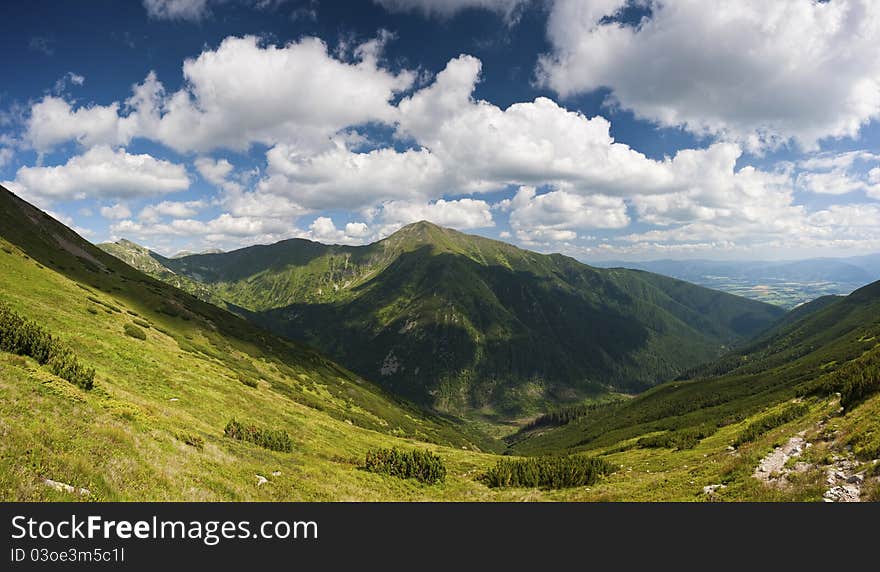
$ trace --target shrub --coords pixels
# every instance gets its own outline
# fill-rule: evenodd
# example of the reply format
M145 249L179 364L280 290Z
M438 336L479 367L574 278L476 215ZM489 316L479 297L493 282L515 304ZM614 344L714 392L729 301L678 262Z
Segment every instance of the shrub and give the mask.
M249 387L254 388L258 388L258 380L246 376L242 374L238 374L238 379L241 383Z
M86 390L93 388L95 369L83 366L78 360L73 351L51 335L46 329L34 322L25 319L0 302L0 350L31 357L38 361L41 365L46 365L52 373Z
M282 429L271 429L254 425L245 425L232 418L226 426L223 433L228 437L235 439L252 443L271 450L283 452L288 452L292 450L292 442L288 433Z
M157 312L162 313L168 316L173 317L179 317L180 313L172 306L167 304L163 304L163 305L156 309Z
M94 369L82 365L78 360L73 351L65 347L53 351L48 363L49 370L54 374L73 383L82 388L88 390L92 389L95 373Z
M132 320L134 324L135 324L146 329L148 329L152 326L146 321L138 318L136 318Z
M750 424L746 428L737 438L734 445L738 447L743 444L754 441L763 434L777 427L801 417L809 412L809 408L806 404L798 403L796 404L791 404L780 412L767 415Z
M541 487L554 489L593 485L603 476L614 472L617 467L606 460L578 455L569 456L551 456L520 459L501 459L482 476L482 480L490 487Z
M135 325L127 322L124 326L124 330L125 334L131 337L141 340L146 340L146 334L143 329Z
M94 307L93 306L89 306L87 309L87 311L91 314L96 315L98 314L98 310Z
M612 409L621 406L626 400L619 400L615 401L606 401L591 403L570 405L561 407L557 410L546 413L536 418L521 429L522 432L528 431L542 427L559 426L565 425L599 410Z
M427 484L442 483L446 476L446 469L441 457L427 450L416 450L404 451L394 447L389 449L385 448L375 448L367 451L363 467L368 471L392 476L405 479L413 479Z
M87 296L87 299L91 301L104 307L108 313L122 313L122 310L115 306L109 303L103 301L93 296Z
M703 439L710 436L715 433L717 429L715 425L706 424L701 426L683 428L673 431L668 431L660 434L640 438L637 442L637 446L643 448L669 448L679 450L690 449L694 447Z
M204 448L204 440L201 436L193 434L181 433L177 435L177 439L188 445L200 450Z
M867 353L863 356L848 363L836 371L823 378L818 387L818 392L828 394L840 391L841 396L840 401L841 405L845 410L849 411L872 395L880 391L880 351L875 350Z

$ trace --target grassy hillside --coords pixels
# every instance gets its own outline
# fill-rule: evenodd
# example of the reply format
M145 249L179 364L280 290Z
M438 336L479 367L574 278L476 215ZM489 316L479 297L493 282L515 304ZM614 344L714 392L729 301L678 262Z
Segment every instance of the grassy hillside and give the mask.
M710 435L726 424L735 423L762 410L790 399L815 395L826 397L836 391L828 383L843 372L848 378L858 374L852 368L865 368L880 354L880 281L858 290L847 297L819 305L820 309L806 313L800 320L785 321L749 346L690 372L678 380L655 388L629 401L592 412L561 427L538 432L522 433L511 439L514 452L529 453L575 449L588 450L610 445L651 432L701 432ZM874 379L874 390L880 390L880 379Z
M48 331L96 373L92 390L85 390L57 376L33 358L0 351L0 500L507 500L685 500L820 500L826 487L823 467L850 448L865 476L864 499L878 498L872 459L880 433L880 396L863 394L840 415L834 389L843 389L862 356L835 369L829 386L814 386L802 399L796 415L759 434L733 451L727 449L750 428L789 410L788 394L773 404L767 401L684 449L631 446L664 433L646 424L617 438L589 444L595 463L554 460L548 466L597 468L586 483L557 489L546 486L498 487L484 476L492 473L498 482L518 458L488 453L492 445L439 418L427 416L305 348L270 336L240 319L148 277L93 248L64 226L5 192L0 192L0 297L4 305ZM774 447L802 430L815 444L804 457L812 467L781 487L766 485L751 475L755 467ZM395 446L402 451L431 450L430 463L441 462L445 479L426 482L367 469L366 459L411 458L381 451ZM616 398L582 409L588 415L606 415L606 411L626 411L635 400ZM673 384L650 392L655 395L677 390ZM125 332L137 326L143 338Z
M0 402L3 438L0 483L3 499L53 496L40 486L40 479L75 481L99 498L226 498L247 497L302 498L321 495L322 484L300 491L250 490L248 472L267 473L279 462L292 474L334 463L347 467L352 456L350 446L333 447L350 441L356 450L397 437L402 445L418 441L447 444L458 449L492 449L493 441L463 434L460 427L408 405L311 350L263 332L242 319L144 275L88 244L67 228L3 189L0 193L0 303L41 326L73 349L81 362L96 369L95 388L85 392L55 376L30 357L0 354ZM233 418L288 430L299 454L286 456L230 442L223 435L224 425ZM145 339L125 334L132 325Z
M187 276L209 291L201 297L228 305L250 319L288 337L308 342L358 373L413 401L459 415L474 411L506 417L538 412L557 402L571 401L609 390L638 391L668 379L697 364L715 358L732 345L764 329L784 313L778 308L640 271L594 269L562 255L542 255L496 241L464 234L423 222L410 225L384 240L362 247L328 246L303 240L292 240L220 254L196 255L161 262L178 276Z
M607 499L640 498L663 499L690 491L695 484L711 482L701 497L710 500L880 500L880 281L839 300L825 300L802 312L800 319L787 320L746 349L728 355L720 361L692 372L690 377L659 386L631 400L617 401L556 416L558 423L532 424L508 439L512 454L584 453L622 464L635 475L632 481L613 486L610 481L600 486ZM641 490L650 481L657 494ZM650 475L638 474L640 467Z

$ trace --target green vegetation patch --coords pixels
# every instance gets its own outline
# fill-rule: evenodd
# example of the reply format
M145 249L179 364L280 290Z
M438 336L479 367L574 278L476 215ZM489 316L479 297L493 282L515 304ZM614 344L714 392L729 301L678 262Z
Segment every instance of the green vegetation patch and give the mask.
M4 304L0 302L0 350L31 357L38 361L41 365L46 365L52 373L86 390L92 389L94 382L95 370L81 364L72 350L54 337L44 328L35 322L24 319Z
M482 480L490 487L522 487L558 489L593 485L603 476L611 473L618 469L615 465L603 459L578 455L558 456L537 457L517 460L509 459L501 459L483 475Z
M238 375L238 380L243 384L249 387L254 388L258 388L258 380L244 374L240 373Z
M743 444L755 441L759 437L768 431L806 415L809 411L809 407L805 404L801 403L796 403L788 406L780 412L767 415L750 424L746 428L737 438L734 445L738 447Z
M416 450L404 451L395 447L393 448L377 448L368 450L364 463L364 468L368 471L392 476L405 479L414 479L427 484L441 483L446 479L446 468L441 457L427 450Z
M703 439L712 435L717 431L717 426L712 424L705 424L694 427L689 427L640 438L637 442L637 446L643 448L667 448L679 450L692 449Z
M124 326L124 330L125 334L131 337L141 340L146 340L146 334L143 329L134 324L130 323L126 323Z
M850 410L874 394L880 392L880 351L873 350L861 357L848 363L822 380L818 387L818 393L830 394L836 392L841 394L840 404L846 410Z
M94 303L102 306L110 312L115 313L122 313L122 310L116 306L107 302L103 301L96 297L92 296L87 296L87 299Z
M204 440L201 436L191 433L180 432L176 435L177 439L184 443L197 449L202 450L205 444Z
M291 439L288 433L282 429L272 429L258 426L251 424L249 425L243 424L232 418L226 426L223 433L228 437L235 439L252 443L270 450L282 452L290 452L293 448Z
M535 429L543 427L548 427L561 426L586 416L592 412L602 409L610 409L623 404L628 400L625 398L615 398L610 400L597 402L564 406L558 409L539 416L524 427L521 432L529 431Z
M138 318L134 318L136 319L133 319L133 323L141 327L146 329L150 329L151 327L150 323L144 320Z

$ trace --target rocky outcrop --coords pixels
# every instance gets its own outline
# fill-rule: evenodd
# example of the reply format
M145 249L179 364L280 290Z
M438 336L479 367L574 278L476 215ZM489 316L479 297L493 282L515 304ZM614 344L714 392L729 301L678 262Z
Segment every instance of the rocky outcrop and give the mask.
M861 489L865 479L865 471L855 472L858 465L855 461L842 456L834 456L832 465L826 467L826 483L829 487L822 497L825 502L861 502Z

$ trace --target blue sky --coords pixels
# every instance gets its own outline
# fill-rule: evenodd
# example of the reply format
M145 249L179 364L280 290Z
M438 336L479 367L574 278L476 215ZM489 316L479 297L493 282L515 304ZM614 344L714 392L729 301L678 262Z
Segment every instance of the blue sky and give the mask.
M404 224L422 219L544 251L560 251L583 260L674 258L795 258L880 252L880 4L867 0L696 1L610 0L374 0L350 1L145 0L141 2L4 2L0 98L0 182L96 242L128 238L168 255L181 250L228 249L298 236L326 242L360 244L386 236Z

